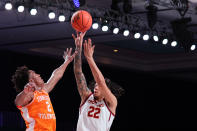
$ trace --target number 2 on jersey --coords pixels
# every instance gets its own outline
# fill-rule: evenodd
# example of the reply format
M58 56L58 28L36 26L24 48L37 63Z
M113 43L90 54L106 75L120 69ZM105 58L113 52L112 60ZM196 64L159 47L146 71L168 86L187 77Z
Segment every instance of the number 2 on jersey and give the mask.
M90 117L99 118L100 108L95 108L94 106L90 106L89 108L90 110L88 112L88 116Z
M48 111L49 112L53 111L51 110L49 102L48 101L46 102Z

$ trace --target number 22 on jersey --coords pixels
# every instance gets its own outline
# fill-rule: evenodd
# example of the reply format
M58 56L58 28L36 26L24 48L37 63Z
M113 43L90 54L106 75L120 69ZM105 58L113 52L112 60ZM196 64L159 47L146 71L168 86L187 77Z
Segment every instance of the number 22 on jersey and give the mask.
M99 118L100 110L101 109L93 106L91 106L89 108L88 115L89 117L98 118Z

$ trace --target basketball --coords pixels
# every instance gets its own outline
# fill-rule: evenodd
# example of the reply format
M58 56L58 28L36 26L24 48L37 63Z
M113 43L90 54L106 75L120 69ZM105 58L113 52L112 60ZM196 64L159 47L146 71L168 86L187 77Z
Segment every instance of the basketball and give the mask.
M88 30L89 30L92 25L92 17L89 12L88 12L84 10L79 10L77 11L73 14L71 18L71 22L72 28L73 28L77 31L80 32L84 32Z

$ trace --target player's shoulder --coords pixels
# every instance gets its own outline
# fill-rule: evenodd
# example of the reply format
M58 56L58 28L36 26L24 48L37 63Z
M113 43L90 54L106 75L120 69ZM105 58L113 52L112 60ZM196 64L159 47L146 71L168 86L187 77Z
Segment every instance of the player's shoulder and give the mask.
M82 99L81 100L81 105L80 103L81 106L85 104L88 100L93 99L93 93L91 91L87 96Z

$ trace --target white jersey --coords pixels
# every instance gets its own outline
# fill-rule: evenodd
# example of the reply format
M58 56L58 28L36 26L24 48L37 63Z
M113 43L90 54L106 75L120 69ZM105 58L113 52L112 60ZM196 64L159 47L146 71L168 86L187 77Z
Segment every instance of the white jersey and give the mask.
M103 100L99 102L95 101L93 94L90 94L87 99L80 107L79 112L79 116L77 126L77 131L109 131L115 116L114 115L109 109L105 101Z

